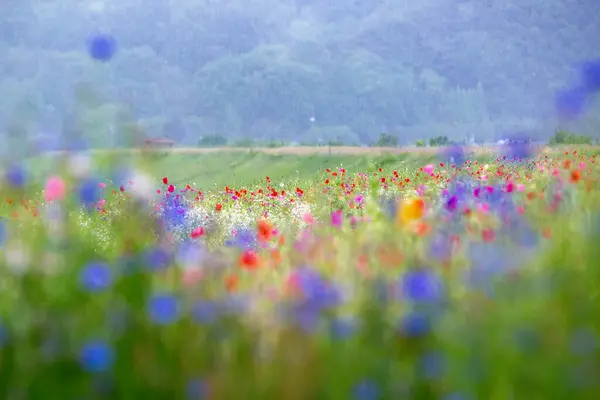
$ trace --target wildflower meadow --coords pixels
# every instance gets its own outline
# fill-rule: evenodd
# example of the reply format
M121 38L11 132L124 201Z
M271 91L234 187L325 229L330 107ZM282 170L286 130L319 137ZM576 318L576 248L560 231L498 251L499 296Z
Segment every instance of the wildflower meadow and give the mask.
M37 178L23 163L7 168L2 188L0 326L0 398L123 398L264 399L385 399L594 398L598 393L600 306L599 153L593 148L549 150L535 154L476 156L459 148L440 153L432 162L401 163L397 169L376 166L356 171L333 165L308 179L268 177L234 187L203 188L190 184L173 184L168 174L152 177L141 168L115 172L111 179L99 179L93 155L83 153L57 156L55 172Z
M444 146L437 151L365 156L367 148L341 160L330 154L294 154L258 155L251 149L229 154L225 149L210 158L168 150L135 152L66 150L5 163L0 190L0 399L253 399L318 400L438 399L451 400L600 398L600 153L595 146L536 148L528 142L514 141L495 149ZM581 85L558 98L559 113L568 116L579 113L591 95L600 92L600 62L586 66ZM116 40L108 34L90 38L87 54L100 63L109 61L116 52ZM201 170L203 180L185 178Z

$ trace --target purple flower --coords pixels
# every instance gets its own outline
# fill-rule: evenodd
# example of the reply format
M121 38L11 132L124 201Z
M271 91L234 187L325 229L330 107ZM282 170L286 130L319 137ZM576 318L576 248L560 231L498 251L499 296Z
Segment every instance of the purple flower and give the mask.
M331 225L335 227L339 227L342 225L343 219L343 215L341 210L338 210L331 213Z
M587 62L582 66L581 75L582 84L585 89L591 93L600 92L600 59L592 61Z
M432 326L430 317L426 314L422 312L414 311L405 316L402 320L400 326L400 333L405 336L412 338L419 337L425 335L430 332Z
M12 164L6 172L6 178L9 183L14 186L18 187L22 187L26 183L27 177L27 173L25 169L21 166L17 164Z
M99 34L93 36L89 38L88 43L88 52L91 57L96 60L104 62L109 61L113 57L117 50L117 43L116 39L112 36L107 34Z
M84 370L95 373L107 371L112 365L114 361L114 354L113 350L106 342L100 341L92 341L85 344L82 348L79 356L80 362Z
M79 280L82 287L91 292L98 292L109 288L113 282L113 274L108 264L102 263L91 263L84 267L80 274Z
M590 355L600 348L600 343L598 337L594 331L588 328L576 330L572 335L570 341L570 349L572 353L581 356Z
M457 166L461 166L465 162L466 158L465 153L463 146L454 145L447 147L442 151L441 155L441 159L445 162L451 163Z
M354 390L353 389L354 394L353 398L357 400L376 400L381 398L381 390L379 386L375 381L368 379L364 379L355 385Z
M203 324L209 324L213 323L218 319L219 315L219 308L217 303L213 301L199 301L193 306L192 310L192 314L194 318L198 323Z
M457 209L458 205L458 200L457 196L451 196L446 202L445 207L448 211L453 212Z
M79 191L79 197L82 203L87 206L95 206L101 197L101 192L99 184L99 181L92 179L87 179L80 184Z
M160 294L152 296L148 304L148 312L151 320L158 325L168 325L178 321L180 314L180 310L177 298L175 296L168 294Z
M418 367L421 374L426 378L431 380L440 378L444 372L444 361L443 357L440 353L436 352L430 352L422 356L419 360Z
M187 398L195 400L201 400L207 397L208 389L206 382L200 379L193 379L188 382L186 392Z
M332 283L328 282L317 270L307 267L302 267L297 269L296 274L298 281L299 287L303 296L304 303L318 309L324 309L334 307L339 304L341 297L339 292Z
M579 88L571 89L559 91L556 95L555 102L556 110L560 118L572 119L582 114L586 109L588 101L588 93L585 89Z
M403 276L400 282L400 290L404 298L416 303L428 303L437 302L442 299L443 289L441 281L434 272L428 269L417 269L408 272Z
M147 264L149 269L154 270L161 270L167 268L171 264L172 260L172 255L166 250L162 248L159 247L148 250L145 255L145 260Z
M336 318L331 321L330 326L330 333L333 338L340 339L345 339L351 337L355 333L356 329L356 325L355 320L349 319Z

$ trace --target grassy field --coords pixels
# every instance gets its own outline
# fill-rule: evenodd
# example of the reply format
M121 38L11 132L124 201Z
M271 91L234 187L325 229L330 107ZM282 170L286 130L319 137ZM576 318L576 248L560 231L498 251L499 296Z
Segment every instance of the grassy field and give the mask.
M528 399L598 398L600 394L600 302L600 246L600 162L595 148L529 149L525 158L504 157L497 148L444 152L343 148L321 149L283 148L242 150L182 149L144 154L137 152L93 152L89 158L80 154L55 154L32 158L5 171L0 214L0 399L146 398L151 399Z
M91 153L97 173L108 179L115 165L127 166L132 165L142 166L152 176L157 178L166 174L171 177L172 182L179 184L195 183L199 186L206 187L229 185L250 184L263 179L267 174L274 178L288 180L292 179L301 180L309 179L324 168L341 166L354 171L363 171L368 168L383 167L394 169L414 168L435 161L440 150L435 148L417 148L405 147L401 148L323 147L298 147L258 148L249 149L237 148L180 148L148 152L136 150L108 151L95 151ZM58 167L61 161L61 156L69 153L52 153L42 157L37 157L29 161L28 165L34 176L44 176ZM501 151L501 147L471 147L464 150L474 160L492 158ZM553 149L546 147L541 147L535 150L542 154L562 153L573 149L567 147ZM596 151L596 147L589 147L587 151L591 152Z

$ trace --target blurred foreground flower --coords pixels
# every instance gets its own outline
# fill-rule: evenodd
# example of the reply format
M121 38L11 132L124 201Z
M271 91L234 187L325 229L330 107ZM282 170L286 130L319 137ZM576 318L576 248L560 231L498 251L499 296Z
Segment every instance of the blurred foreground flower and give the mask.
M49 202L64 199L66 192L66 185L64 181L61 177L55 176L51 176L46 182L44 193L44 200Z
M412 221L418 220L423 216L424 212L425 205L423 199L410 199L408 200L404 200L400 206L400 209L396 216L396 220L397 224L401 225L405 225Z
M88 52L91 57L96 60L104 62L109 61L113 57L117 50L117 43L116 39L112 36L107 34L99 34L91 37L88 41Z
M113 350L107 343L100 341L93 341L85 344L81 349L79 358L83 369L89 372L104 372L111 368L114 361L114 355Z
M150 318L153 322L159 325L168 325L175 322L179 317L179 306L177 298L175 296L168 294L158 294L151 298L148 304L148 310Z

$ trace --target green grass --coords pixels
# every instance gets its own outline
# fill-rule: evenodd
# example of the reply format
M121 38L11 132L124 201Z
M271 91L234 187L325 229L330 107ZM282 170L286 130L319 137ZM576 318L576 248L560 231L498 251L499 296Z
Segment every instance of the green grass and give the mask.
M590 151L579 154L559 154L524 165L496 162L490 157L459 172L437 163L433 157L414 154L372 157L359 155L274 156L255 152L229 152L195 155L168 155L151 161L94 153L94 177L109 176L114 165L132 163L156 177L157 188L165 189L160 180L164 175L179 189L193 181L205 196L197 202L194 191L183 192L186 220L179 220L177 211L164 217L179 239L189 240L191 230L204 226L204 236L195 239L203 258L183 258L179 242L171 242L152 214L155 206L110 186L106 189L104 211L82 210L78 190L71 190L59 206L63 214L53 218L39 194L45 175L58 173L58 158L33 158L27 164L33 178L22 187L2 186L0 255L0 398L113 398L184 399L190 382L202 381L209 399L372 399L356 391L379 390L378 399L445 399L452 394L474 399L598 399L600 311L599 227L600 195L600 167ZM478 198L471 187L463 190L454 210L442 191L456 175L482 188ZM274 235L253 253L241 243L225 246L234 231ZM413 198L425 187L429 188L419 196L427 213L403 213L407 203L399 201L399 211L387 207L382 198ZM270 176L276 189L284 182L287 195L273 198L264 176ZM313 331L301 329L314 311L321 322ZM466 282L464 274L475 270L484 275L481 283ZM409 273L428 272L407 287L401 284ZM329 289L343 293L343 304L330 304ZM223 193L223 186L249 191L232 201L232 193ZM434 177L418 172L428 162L437 165ZM297 277L298 267L307 266L314 275L305 280ZM256 226L264 214L277 231ZM324 170L342 165L348 172L328 175ZM64 174L70 189L79 187L77 178ZM330 212L340 210L343 223L337 227ZM91 344L100 344L92 354L84 354ZM517 186L508 193L507 176ZM294 192L297 185L305 192L301 198ZM494 187L494 196L488 195L486 186ZM432 324L419 324L421 316ZM307 213L315 219L310 227ZM161 308L153 305L167 299Z
M278 155L255 152L224 151L217 153L195 154L166 154L151 158L140 156L127 156L102 152L91 152L96 174L109 179L115 165L139 165L152 176L158 178L168 176L173 183L180 184L194 183L199 187L248 185L265 179L267 175L278 181L298 180L303 181L328 168L342 167L354 171L364 171L375 168L399 169L414 168L426 163L435 161L435 156L425 156L406 153L395 155L372 156L368 155L325 155L321 154L307 155L292 155L288 154ZM33 158L26 161L35 178L45 176L60 165L60 158L53 155Z

